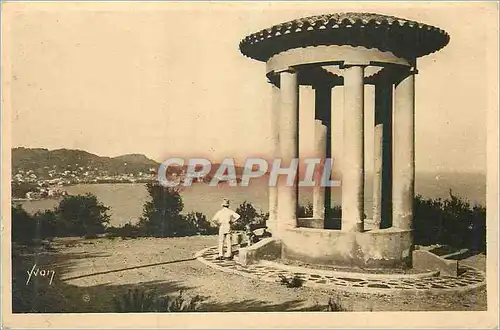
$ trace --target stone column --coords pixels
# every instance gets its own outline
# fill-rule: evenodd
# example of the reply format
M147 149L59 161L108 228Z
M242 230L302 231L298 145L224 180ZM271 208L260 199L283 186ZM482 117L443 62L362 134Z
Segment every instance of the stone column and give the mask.
M393 164L394 168L393 177L393 226L402 229L412 229L413 223L414 175L415 176L414 164L415 160L414 147L414 124L415 106L414 89L415 83L414 76L415 72L410 72L395 86L394 123L394 141Z
M344 69L344 113L343 144L342 185L342 231L358 232L363 231L364 213L364 66L346 66Z
M373 221L376 229L391 227L391 202L392 188L391 184L392 176L392 103L393 86L391 82L385 79L375 84L375 116L374 139L374 166L373 189Z
M280 88L272 83L271 84L272 101L271 110L271 133L272 155L273 159L267 163L271 165L273 160L279 158L280 148L279 139L280 117ZM276 230L277 221L278 217L278 190L276 186L269 186L269 217L266 223L269 231L274 234Z
M280 129L279 133L280 147L280 156L282 160L281 167L289 167L292 160L298 158L298 134L299 102L299 89L297 72L291 70L280 73ZM278 225L279 231L288 228L293 228L297 226L298 181L297 176L292 186L286 185L286 176L281 174L278 178Z
M315 157L320 158L322 162L318 169L322 169L325 159L330 157L330 153L329 149L330 143L328 143L329 138L329 127L331 107L331 86L319 86L315 88ZM313 218L318 219L325 219L325 207L329 207L329 191L330 187L321 187L321 181L322 171L317 170L315 180L316 184L313 189ZM326 200L328 196L328 201Z

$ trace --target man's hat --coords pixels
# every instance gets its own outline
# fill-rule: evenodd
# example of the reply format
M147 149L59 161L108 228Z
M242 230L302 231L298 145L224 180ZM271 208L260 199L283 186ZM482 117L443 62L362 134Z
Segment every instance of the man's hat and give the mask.
M225 198L223 198L223 202L221 206L224 207L229 207L230 203L229 204L229 199Z

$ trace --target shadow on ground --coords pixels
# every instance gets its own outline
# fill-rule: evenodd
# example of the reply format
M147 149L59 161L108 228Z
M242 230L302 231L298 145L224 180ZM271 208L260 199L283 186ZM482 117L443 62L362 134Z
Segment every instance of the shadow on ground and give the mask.
M152 281L129 284L117 285L110 283L88 286L78 286L71 283L71 281L95 276L169 264L191 261L195 258L189 258L114 269L75 276L68 276L71 270L75 268L80 259L92 257L106 257L108 254L68 253L61 253L57 250L43 245L35 246L13 246L12 260L13 292L12 303L14 313L112 313L117 312L114 301L114 297L120 299L130 291L137 289L145 291L154 291L161 295L178 296L182 290L184 297L193 297L190 291L196 288L187 286L178 281ZM306 310L322 310L322 307L303 309L303 300L294 300L283 303L275 304L263 301L249 299L238 301L223 303L214 302L210 297L202 297L198 310L204 312L243 311L248 312ZM53 266L58 276L50 285L48 276L32 276L28 282L28 271L32 269L34 265L43 265L43 268L47 269Z
M91 257L102 258L100 263L105 265L105 257L109 254L71 253L65 250L65 246L56 246L56 250L46 246L13 246L12 261L12 295L13 313L109 313L116 312L113 297L122 297L130 291L138 288L144 290L153 290L161 295L178 296L181 290L186 298L193 297L200 288L198 284L191 286L186 285L185 274L180 274L172 280L159 280L117 285L113 283L101 283L97 285L81 286L75 285L73 281L82 280L88 283L93 283L86 280L98 275L131 271L161 265L188 262L192 262L193 258L187 258L127 267L119 267L98 272L84 274L72 272L83 259ZM486 293L484 289L474 294L461 294L396 297L375 297L370 295L352 294L341 297L340 301L345 309L353 311L448 310L486 310ZM198 312L263 312L292 311L326 311L328 306L321 305L311 306L314 302L300 299L311 299L308 293L285 294L285 299L272 302L261 300L267 298L263 289L263 295L239 295L236 287L233 301L218 301L213 297L202 297ZM48 277L35 276L27 284L28 272L34 264L55 267L58 277L50 286ZM317 303L325 304L333 292L324 293Z

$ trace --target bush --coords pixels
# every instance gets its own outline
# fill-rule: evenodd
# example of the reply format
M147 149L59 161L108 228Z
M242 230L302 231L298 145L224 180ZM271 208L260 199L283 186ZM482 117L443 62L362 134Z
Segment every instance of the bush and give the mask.
M183 224L185 227L184 234L189 235L193 235L197 234L202 235L213 235L218 233L218 227L214 225L209 221L207 219L205 215L199 212L191 212L184 216L183 217Z
M328 301L327 308L327 310L325 311L331 312L335 312L346 311L346 310L337 299L330 297Z
M299 277L296 275L290 278L287 278L287 277L283 275L279 275L281 284L286 286L289 288L295 288L302 287L304 280Z
M133 223L129 222L119 227L117 227L111 226L106 228L106 233L107 233L109 237L117 237L126 238L124 237L136 238L142 236L143 236L143 232L140 227L136 225L132 225L132 224Z
M40 211L32 215L25 211L20 204L12 205L12 240L14 241L27 243L36 239L44 239L48 238L70 236L93 237L104 232L110 217L108 213L109 208L100 203L95 195L89 194L84 195L66 196L60 201L59 206L51 210Z
M113 297L115 312L121 313L144 312L192 312L198 310L198 304L203 300L199 295L192 298L184 298L182 290L177 297L163 296L154 291L148 292L139 288L134 290L128 290L128 292L120 297Z
M15 204L11 206L12 225L11 229L12 237L12 241L16 242L28 243L37 237L37 224L35 220L28 212L24 210L21 204Z
M454 195L450 189L449 199L425 199L421 196L417 195L414 200L414 238L415 244L421 245L440 244L448 245L455 248L467 248L474 251L486 252L486 209L479 205L471 206L469 202Z
M95 195L89 193L84 195L65 196L61 201L56 209L58 226L57 231L58 236L80 236L88 238L96 237L96 235L104 233L106 225L109 223L110 215L108 214L109 208L100 203Z
M349 309L344 308L340 302L338 298L336 298L330 297L326 304L324 305L319 305L316 301L316 303L313 307L309 308L308 308L304 311L325 312L337 312L346 311Z
M265 227L265 223L269 216L269 214L267 213L258 212L255 208L250 202L245 201L239 205L235 212L239 214L240 218L234 223L232 228L235 230L245 230L246 225L250 225L250 227L254 229L258 228Z

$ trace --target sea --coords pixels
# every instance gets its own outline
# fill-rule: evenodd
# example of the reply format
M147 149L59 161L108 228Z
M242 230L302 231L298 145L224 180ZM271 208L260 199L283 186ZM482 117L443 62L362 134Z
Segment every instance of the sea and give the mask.
M190 187L185 188L181 191L184 207L182 213L195 212L201 212L209 218L219 209L222 198L230 199L233 210L241 203L245 201L252 203L258 211L268 212L268 186L266 180L257 179L250 182L250 186L244 187L240 186L232 187L228 185L213 187L200 183L195 183ZM136 223L141 216L144 204L150 199L144 183L107 183L105 184L81 184L63 187L70 194L81 194L90 193L95 194L102 203L110 208L109 212L111 216L110 225L119 226L129 222ZM417 173L415 183L415 192L426 198L447 198L450 190L456 195L469 201L472 205L476 204L485 205L486 197L486 175L479 173ZM56 207L60 199L46 199L42 200L22 201L21 203L26 210L31 213ZM373 188L371 177L367 176L365 184L365 212L370 219L372 206L371 197ZM312 201L312 188L304 188L299 191L299 201L303 206ZM341 205L341 187L332 187L332 205Z

